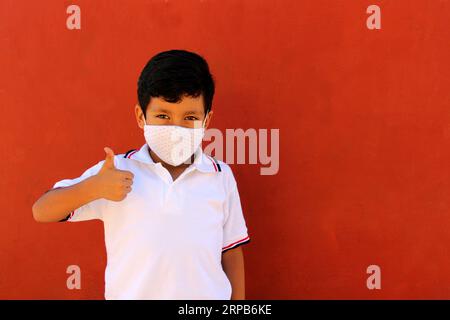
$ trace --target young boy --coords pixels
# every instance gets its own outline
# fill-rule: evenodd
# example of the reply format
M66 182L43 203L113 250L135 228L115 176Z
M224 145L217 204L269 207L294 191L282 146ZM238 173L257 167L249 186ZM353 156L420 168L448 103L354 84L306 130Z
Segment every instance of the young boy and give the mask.
M230 167L225 163L203 153L201 143L205 128L209 125L213 113L211 109L215 86L206 61L199 55L183 50L172 50L158 53L145 65L138 82L138 103L135 107L135 114L138 125L143 130L146 143L139 148L117 155L109 148L105 147L106 158L88 169L79 178L59 180L53 188L40 197L33 206L33 217L38 222L77 221L100 219L104 223L107 264L105 272L105 299L245 299L244 263L241 245L250 242L242 210L236 182Z

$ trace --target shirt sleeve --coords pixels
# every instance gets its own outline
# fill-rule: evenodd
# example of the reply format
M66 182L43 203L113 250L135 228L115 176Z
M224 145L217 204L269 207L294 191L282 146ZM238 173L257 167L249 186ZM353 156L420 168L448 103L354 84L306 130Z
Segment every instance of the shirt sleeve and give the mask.
M103 220L103 213L105 209L106 199L97 199L88 203L70 212L66 218L59 221L61 222L65 221L74 222L96 219ZM47 191L53 190L58 188L62 188L74 185L98 173L101 168L103 164L104 160L102 160L95 165L89 168L80 176L76 178L72 179L64 179L59 181L54 184L53 188Z
M235 179L232 176L232 181L231 186L229 191L225 208L225 216L223 228L223 242L222 253L226 251L247 243L250 242L250 238L248 232L244 216L242 210L239 193Z

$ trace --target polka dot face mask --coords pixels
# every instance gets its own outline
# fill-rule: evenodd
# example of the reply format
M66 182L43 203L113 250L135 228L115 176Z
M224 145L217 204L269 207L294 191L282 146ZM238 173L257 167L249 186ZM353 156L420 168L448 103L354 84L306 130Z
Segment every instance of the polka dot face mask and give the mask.
M205 131L206 115L201 128L189 128L173 125L148 125L144 117L144 133L145 139L150 149L154 151L159 158L165 162L173 166L178 166L183 163L191 157L201 144Z

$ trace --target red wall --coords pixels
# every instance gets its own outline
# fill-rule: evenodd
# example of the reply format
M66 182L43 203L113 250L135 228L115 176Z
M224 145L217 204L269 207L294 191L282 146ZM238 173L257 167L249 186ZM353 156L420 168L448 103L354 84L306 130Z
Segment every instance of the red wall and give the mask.
M419 1L275 0L91 1L32 1L0 0L0 64L1 147L0 298L102 299L104 270L106 259L101 221L39 225L32 218L31 207L35 200L58 180L75 177L104 157L103 146L110 146L117 154L142 146L144 138L134 119L133 108L137 101L136 85L139 72L150 57L160 51L177 48L195 51L205 56L217 81L213 128L280 128L280 170L276 176L260 176L260 165L233 165L252 242L244 247L248 299L378 298L450 298L449 139L450 31L450 1ZM66 266L78 264L82 271L82 290L66 289ZM373 263L381 267L382 290L369 290L366 286L366 268ZM81 6L81 30L67 30L65 9L72 3ZM382 30L368 30L366 7L375 3L381 7Z

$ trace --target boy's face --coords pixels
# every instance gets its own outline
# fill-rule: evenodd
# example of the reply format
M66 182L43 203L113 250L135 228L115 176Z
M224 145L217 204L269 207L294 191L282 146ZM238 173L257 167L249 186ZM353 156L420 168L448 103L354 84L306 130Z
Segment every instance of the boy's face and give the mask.
M149 125L176 125L189 128L200 127L205 118L203 95L201 95L195 98L187 96L184 96L180 102L176 103L170 103L159 97L152 97L146 111L146 117L145 119L142 111L138 103L135 107L135 112L138 125L143 130L145 121ZM209 111L205 124L205 128L207 128L211 119L212 111Z

